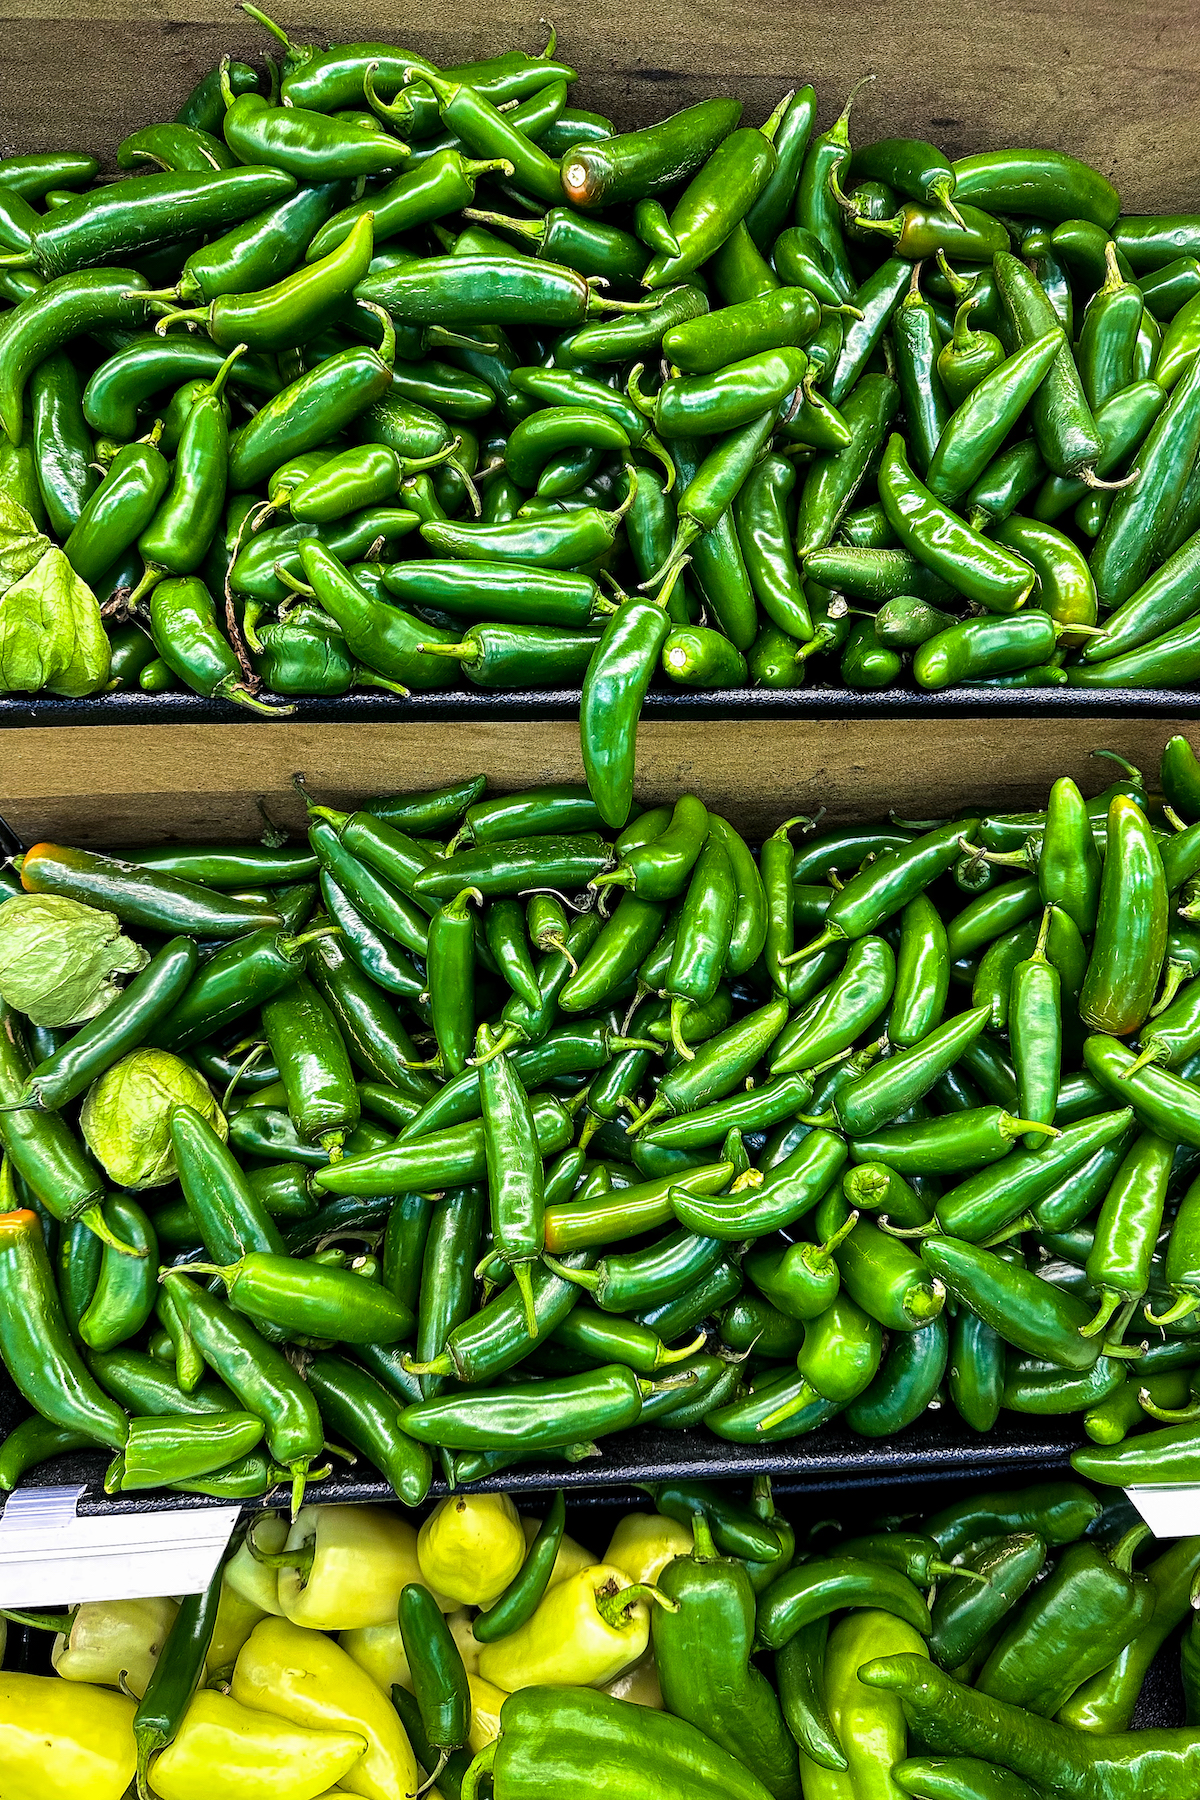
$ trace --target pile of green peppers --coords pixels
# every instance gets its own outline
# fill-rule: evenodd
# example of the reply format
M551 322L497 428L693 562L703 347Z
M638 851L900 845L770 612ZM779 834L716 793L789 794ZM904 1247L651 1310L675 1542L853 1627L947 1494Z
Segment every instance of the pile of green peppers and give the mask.
M903 138L853 145L850 105L821 133L811 86L787 92L761 128L742 124L740 103L714 97L631 134L568 104L577 72L548 50L446 68L389 44L295 44L265 18L283 51L264 71L226 60L187 97L175 121L136 130L115 152L124 178L97 188L90 155L18 155L0 163L0 414L7 534L51 533L111 627L84 669L4 656L7 685L73 694L180 688L277 714L296 696L340 696L356 685L422 694L466 679L487 689L582 689L583 753L606 821L618 827L639 707L653 678L697 688L796 687L812 667L856 690L888 687L910 669L916 685L1179 687L1200 678L1195 602L1200 546L1200 216L1126 216L1107 178L1063 152L1000 150L949 161L934 145ZM18 595L0 602L0 640L26 643L44 612Z
M582 1544L568 1535L561 1489L543 1518L523 1516L504 1492L441 1500L420 1526L378 1507L308 1506L291 1530L274 1512L256 1513L241 1528L206 1592L175 1601L91 1602L66 1613L8 1613L26 1632L55 1631L54 1675L10 1674L0 1679L0 1758L31 1800L56 1800L68 1778L87 1779L96 1800L121 1800L134 1773L142 1800L192 1800L214 1785L226 1800L254 1800L269 1770L274 1794L306 1800L318 1780L398 1800L432 1782L444 1800L591 1800L598 1767L626 1800L1080 1800L1186 1800L1196 1792L1200 1695L1196 1593L1200 1535L1156 1547L1124 1496L1105 1506L1076 1481L976 1492L902 1525L852 1506L850 1519L814 1521L777 1510L768 1477L755 1478L748 1503L732 1488L680 1480L647 1487L655 1510L580 1516ZM1133 1727L1144 1688L1152 1695L1173 1664L1182 1672L1184 1724Z
M330 1438L367 1457L410 1504L426 1493L436 1456L455 1485L526 1459L591 1457L604 1435L650 1424L766 1447L828 1425L883 1439L947 1404L980 1434L1007 1412L1078 1419L1077 1471L1112 1486L1200 1479L1200 762L1173 738L1153 796L1132 764L1090 801L1064 777L1041 812L819 828L792 818L754 850L694 795L639 813L614 841L582 784L489 795L483 777L342 812L307 794L308 839L294 844L163 846L104 854L42 842L7 867L0 923L0 1356L35 1414L7 1440L2 1479L64 1447L108 1446L110 1492L164 1485L252 1496L289 1477L297 1503Z

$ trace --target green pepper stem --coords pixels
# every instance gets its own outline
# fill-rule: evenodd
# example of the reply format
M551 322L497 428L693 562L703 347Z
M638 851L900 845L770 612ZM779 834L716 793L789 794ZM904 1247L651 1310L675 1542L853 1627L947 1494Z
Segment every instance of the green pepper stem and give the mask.
M661 1116L669 1110L666 1103L659 1094L647 1108L633 1118L630 1124L626 1129L626 1135L631 1136L640 1131L656 1118Z
M273 705L253 694L243 683L236 681L222 681L213 689L213 697L226 699L262 716L277 718L289 716L295 712L294 705Z
M559 1277L592 1293L598 1292L602 1279L596 1271L587 1269L571 1269L547 1252L543 1252L542 1261ZM514 1276L522 1264L514 1265Z
M433 1770L416 1790L413 1796L413 1800L417 1800L429 1789L434 1786L449 1760L451 1752L449 1748L441 1748L438 1760Z
M1126 1573L1132 1572L1133 1557L1137 1550L1151 1534L1151 1527L1144 1522L1140 1522L1125 1534L1108 1554L1108 1560L1114 1568Z
M173 309L163 313L154 327L155 334L165 338L171 326L181 322L187 324L208 324L211 320L211 306L200 308Z
M831 1108L818 1115L796 1115L796 1121L813 1128L833 1128L837 1126L837 1113Z
M773 143L779 127L783 120L795 96L796 89L792 89L787 92L778 103L768 118L760 128L761 134Z
M951 266L946 256L944 248L939 248L935 254L939 269L956 298L961 302L975 287L975 278L969 279L960 275Z
M516 235L541 243L545 236L545 221L541 219L520 219L483 209L464 208L461 214L464 218L490 225L496 225Z
M1117 1290L1103 1287L1100 1305L1091 1320L1080 1327L1080 1335L1086 1338L1094 1337L1103 1332L1126 1298Z
M401 1365L406 1373L417 1375L438 1375L453 1376L456 1372L455 1366L449 1354L445 1352L427 1362L416 1362L406 1352L401 1355ZM489 1256L485 1261L491 1261Z
M1112 480L1104 480L1097 475L1094 468L1089 465L1078 470L1076 476L1088 488L1095 491L1107 491L1118 490L1132 486L1140 479L1140 468L1135 468L1125 477ZM1078 632L1083 631L1083 627L1077 625L1070 628ZM1093 635L1105 635L1104 631L1096 630Z
M635 312L647 313L658 308L665 296L659 294L642 302L618 300L597 291L599 286L607 284L607 279L598 275L585 278L588 289L588 302L589 312L593 305L598 309L624 313Z
M719 1559L707 1514L702 1510L698 1510L693 1513L692 1520L693 1545L692 1556L696 1562L710 1562Z
M166 570L145 565L142 578L130 594L126 604L126 610L133 612L144 595L150 593L157 584L165 578Z
M364 96L375 113L386 121L401 127L410 123L412 112L411 101L402 105L406 89L402 89L395 102L386 102L379 97L375 88L374 76L380 66L378 60L369 64L363 79ZM405 70L406 79L413 72Z
M688 1345L671 1350L664 1344L655 1354L655 1367L663 1366L683 1360L701 1350L706 1342L706 1333L701 1331Z
M1156 1403L1148 1390L1142 1388L1139 1392L1139 1403L1144 1411L1151 1417L1164 1423L1190 1423L1200 1418L1200 1401L1188 1407L1177 1409L1164 1408Z
M1138 1073L1145 1066L1158 1063L1164 1060L1162 1043L1152 1035L1146 1040L1140 1053L1132 1065L1124 1072L1123 1079L1128 1080Z
M206 397L216 398L221 395L233 368L238 359L248 351L249 346L245 343L241 343L230 352L204 392Z
M383 322L383 337L381 343L377 348L376 353L382 363L389 369L393 367L396 355L396 330L390 312L371 301L358 300L357 304L363 309L373 313Z
M1092 750L1089 754L1112 761L1127 774L1133 784L1144 789L1145 783L1142 771L1128 759L1119 752L1106 748Z
M654 399L646 395L640 386L639 379L645 368L644 363L637 363L630 372L626 382L626 394L636 408L648 419L653 417L656 407Z
M801 1412L810 1405L815 1397L815 1391L805 1381L798 1392L769 1415L758 1422L756 1429L760 1431L770 1430Z
M956 184L954 175L935 177L928 185L929 194L937 204L944 208L961 228L966 229L965 222L954 201L953 196Z
M471 663L479 661L482 653L478 645L464 641L454 644L440 644L421 641L416 644L417 653L445 657Z
M849 1213L846 1220L823 1244L815 1247L812 1255L806 1259L810 1268L820 1264L827 1264L832 1258L833 1253L850 1234L858 1222L860 1215L859 1211L855 1210Z
M527 1334L531 1340L536 1340L539 1334L532 1284L532 1271L531 1260L527 1259L512 1264L513 1276L520 1295L525 1319Z
M478 1067L511 1049L523 1040L524 1035L516 1025L507 1025L482 1056L479 1052L479 1044L477 1039L476 1053L469 1061L471 1066Z
M148 1254L146 1248L136 1248L117 1236L108 1225L104 1218L100 1202L93 1202L82 1210L77 1216L79 1222L83 1224L107 1246L121 1254L134 1257L144 1257Z
M266 28L275 38L285 50L292 50L292 44L285 31L267 15L247 0L242 0L242 9L247 15Z
M844 934L834 925L823 930L818 936L800 949L792 952L789 956L780 959L780 967L786 967L799 962L810 960L832 945L843 940Z
M1062 1135L1061 1129L1045 1123L1017 1118L1012 1118L1010 1125L1006 1126L1006 1130L1011 1130L1016 1135L1024 1135L1030 1133L1041 1134L1048 1138L1056 1138Z
M683 1036L683 1028L689 1003L685 998L676 996L671 998L670 1011L670 1031L672 1044L679 1056L686 1061L694 1061L696 1053L686 1042Z
M666 1612L677 1613L680 1609L679 1604L670 1599L651 1583L638 1583L619 1589L612 1593L598 1593L595 1597L596 1610L601 1618L611 1629L620 1630L633 1606L640 1603L660 1605Z
M853 105L861 89L875 80L874 74L867 74L852 89L840 115L826 135L827 141L838 144L842 144L849 150L849 141L848 123Z
M69 1634L75 1609L68 1608L62 1613L47 1613L14 1609L0 1609L0 1618L27 1628L60 1633Z
M940 1278L934 1277L927 1288L917 1288L905 1302L905 1310L909 1317L924 1323L938 1316L944 1308L946 1296L946 1289Z
M1181 1293L1172 1307L1163 1315L1153 1315L1148 1304L1144 1310L1144 1315L1148 1322L1158 1327L1165 1327L1179 1322L1191 1316L1200 1306L1200 1294L1189 1294Z

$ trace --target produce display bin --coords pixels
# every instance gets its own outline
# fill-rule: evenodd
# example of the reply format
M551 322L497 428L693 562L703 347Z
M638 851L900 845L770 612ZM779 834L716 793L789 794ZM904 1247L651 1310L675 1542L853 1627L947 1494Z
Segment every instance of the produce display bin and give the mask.
M442 698L435 717L405 725L303 720L280 724L31 727L6 734L0 755L0 815L11 834L10 850L42 838L97 844L258 836L263 815L300 831L305 809L291 781L297 771L320 796L350 803L372 793L435 785L482 769L497 790L581 777L577 731L568 696L538 697L546 716L484 717ZM1154 772L1166 738L1190 725L1181 703L1168 714L879 719L861 707L841 717L707 719L693 703L682 717L650 717L639 735L639 791L642 800L689 789L759 838L796 810L827 808L827 818L942 817L983 794L999 809L1041 804L1054 777L1070 773L1090 795L1109 781L1112 764L1094 752L1111 749ZM832 1426L761 1450L724 1443L703 1429L634 1431L604 1439L601 1456L575 1465L516 1467L480 1485L493 1488L590 1490L672 1474L733 1479L767 1471L818 1492L910 1487L930 1479L1027 1481L1063 1473L1082 1434L1079 1419L1032 1419L1004 1413L997 1428L981 1437L946 1408L891 1439L865 1440ZM162 1493L106 1500L101 1489L106 1458L96 1453L60 1459L35 1476L37 1482L88 1483L83 1510L213 1504L197 1497ZM337 1472L322 1487L323 1498L382 1499L391 1489L363 1466ZM23 1414L22 1402L0 1389L0 1436Z
M1108 0L1083 0L1069 10L1049 0L965 0L952 15L903 0L835 14L815 6L655 6L634 0L619 15L591 1L560 20L559 52L581 69L580 102L635 126L718 91L743 99L749 120L762 119L790 83L814 82L824 128L863 73L876 74L855 105L861 135L933 136L950 156L1013 143L1049 144L1090 160L1118 184L1126 211L1193 209L1200 186L1200 14L1184 0L1158 0L1133 12ZM335 702L303 701L281 722L244 721L233 708L185 694L69 700L17 696L0 699L0 813L22 845L44 837L85 844L257 836L261 814L298 829L304 812L290 779L301 770L313 791L333 800L437 783L479 768L499 790L580 777L576 692L504 694L464 691L407 701L368 695ZM817 687L786 692L651 693L639 742L639 799L691 790L758 838L789 813L824 808L829 819L945 815L982 794L999 808L1038 804L1056 775L1072 774L1089 794L1111 778L1093 752L1110 748L1153 771L1164 741L1194 720L1200 701L1192 691L953 690L861 694ZM4 9L0 68L0 154L88 145L106 154L134 127L172 114L195 81L224 55L258 56L271 48L262 31L224 0L152 6L148 0L20 0ZM833 1428L754 1455L698 1433L634 1433L606 1441L603 1458L554 1473L553 1482L589 1490L676 1470L733 1477L768 1469L812 1492L989 1476L1035 1477L1065 1469L1077 1423L1005 1421L984 1438L943 1413L890 1441L851 1440ZM298 9L291 0L277 10L294 39L394 39L444 62L540 42L537 9L472 5L455 8L452 22L391 3ZM102 1500L100 1456L59 1460L46 1478L89 1482L85 1508L158 1506L160 1497ZM383 1486L351 1470L331 1480L328 1497L378 1497ZM512 1489L547 1486L546 1473L516 1469L494 1483ZM0 1432L19 1414L11 1391L0 1391Z

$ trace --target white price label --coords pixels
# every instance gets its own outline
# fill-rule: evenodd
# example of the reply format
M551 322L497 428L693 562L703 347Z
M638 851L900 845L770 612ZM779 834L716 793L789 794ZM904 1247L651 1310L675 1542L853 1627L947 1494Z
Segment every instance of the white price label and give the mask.
M1129 1499L1140 1513L1156 1537L1171 1538L1200 1534L1200 1488L1182 1485L1132 1487L1126 1490Z
M0 1608L33 1608L109 1599L131 1599L200 1592L208 1585L227 1546L240 1512L240 1506L112 1514L78 1517L76 1507L84 1486L18 1490L9 1496L0 1520Z

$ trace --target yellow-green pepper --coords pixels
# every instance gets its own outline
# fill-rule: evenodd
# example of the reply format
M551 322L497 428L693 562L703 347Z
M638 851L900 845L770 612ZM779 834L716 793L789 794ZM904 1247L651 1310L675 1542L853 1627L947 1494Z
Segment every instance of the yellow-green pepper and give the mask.
M689 1526L663 1515L634 1512L624 1515L618 1522L602 1561L621 1569L633 1583L654 1582L665 1566L675 1558L690 1556L694 1546L693 1533Z
M117 1688L123 1683L139 1700L143 1696L178 1607L172 1599L156 1598L84 1603L77 1608L68 1635L58 1634L51 1649L51 1661L57 1675L69 1681L90 1683Z
M385 1624L341 1632L338 1641L340 1646L360 1668L364 1670L386 1695L394 1684L414 1692L411 1670L397 1619ZM477 1669L480 1646L475 1642L467 1609L447 1613L447 1623L458 1646L469 1674ZM444 1610L453 1604L447 1598L435 1596Z
M247 1707L221 1693L202 1689L193 1697L176 1738L151 1765L151 1785L159 1800L211 1800L218 1792L223 1800L307 1800L345 1778L367 1746L362 1735L343 1731L316 1731ZM98 1800L88 1789L56 1789L55 1800L69 1792L88 1793L88 1800Z
M468 1745L473 1754L498 1737L500 1732L500 1710L508 1695L506 1691L493 1685L478 1675L468 1672L468 1683L471 1705Z
M903 1795L890 1776L893 1766L907 1755L907 1729L899 1696L866 1686L858 1679L858 1668L877 1658L908 1653L929 1658L925 1639L910 1625L886 1612L868 1609L849 1612L830 1635L825 1658L825 1696L830 1716L848 1764L847 1774L855 1800L903 1800Z
M513 1501L505 1494L455 1495L439 1503L422 1527L417 1542L417 1557L420 1567L419 1580L436 1591L452 1596L458 1603L486 1608L493 1604L517 1573L525 1558L525 1538Z
M106 1689L21 1673L0 1672L0 1776L4 1800L65 1800L77 1796L92 1800L120 1800L134 1775L136 1757L132 1726L136 1702Z
M664 1710L664 1702L653 1650L651 1647L638 1661L604 1686L602 1691L612 1697L655 1710Z
M285 1551L312 1551L311 1567L305 1575L300 1569L280 1568L277 1592L282 1613L294 1623L314 1630L337 1631L396 1621L400 1590L411 1581L424 1579L418 1568L416 1532L407 1521L378 1506L319 1505L303 1508L287 1536Z
M225 1568L223 1576L223 1585L230 1587L246 1602L255 1606L263 1613L283 1616L278 1594L278 1570L257 1560L244 1540ZM289 1531L288 1524L279 1513L265 1512L257 1515L252 1524L254 1543L259 1550L273 1555L283 1550Z
M397 1622L340 1632L338 1644L364 1672L387 1694L394 1684L413 1691L411 1671Z
M482 1646L474 1636L471 1611L464 1607L447 1614L446 1622L462 1659L467 1674L477 1673Z
M623 1589L633 1586L620 1568L604 1563L582 1570L548 1591L530 1619L511 1635L484 1646L480 1659L480 1674L486 1680L511 1692L534 1685L604 1686L645 1653L649 1638L649 1617L646 1605L636 1598L623 1609L613 1603ZM614 1624L602 1615L601 1606L611 1607Z
M547 1587L552 1587L582 1569L595 1565L598 1559L564 1532L552 1567ZM543 1520L523 1513L519 1517L527 1551L541 1527Z
M306 1630L286 1620L267 1618L256 1627L237 1658L232 1681L232 1697L242 1705L315 1730L351 1732L366 1740L366 1751L341 1778L340 1786L369 1800L403 1800L419 1786L416 1761L405 1732L391 1701L343 1649L319 1631Z
M264 1609L246 1598L230 1585L226 1575L222 1582L215 1625L206 1658L206 1674L230 1671L242 1647L259 1621L267 1615Z

